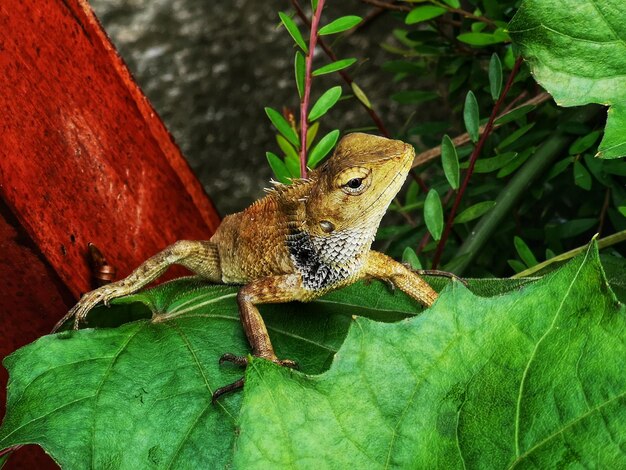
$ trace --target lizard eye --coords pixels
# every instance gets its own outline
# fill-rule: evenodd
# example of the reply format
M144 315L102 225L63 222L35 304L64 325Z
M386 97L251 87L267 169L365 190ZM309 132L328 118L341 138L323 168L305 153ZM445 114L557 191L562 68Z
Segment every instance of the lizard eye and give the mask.
M351 178L346 184L347 187L353 189L357 189L361 186L363 178Z
M371 171L367 168L355 167L344 170L335 180L338 187L345 193L349 195L359 195L364 192L370 186L371 180L369 176Z

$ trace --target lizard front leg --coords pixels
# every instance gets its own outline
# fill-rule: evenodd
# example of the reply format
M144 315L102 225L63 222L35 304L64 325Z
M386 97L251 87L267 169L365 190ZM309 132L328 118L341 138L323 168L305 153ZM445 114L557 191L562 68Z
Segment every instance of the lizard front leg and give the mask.
M55 331L70 318L74 317L74 328L78 329L80 323L91 309L101 302L106 304L113 299L134 293L160 276L172 265L176 264L184 266L202 277L214 282L221 282L221 273L219 255L214 243L207 241L178 241L147 260L135 270L126 278L100 287L83 295L78 303L55 325L53 331Z
M413 272L404 265L381 253L374 251L370 251L364 270L364 274L375 278L390 282L404 292L421 303L426 306L431 306L439 295L417 274Z
M304 289L300 275L295 274L272 276L252 281L241 288L237 297L241 322L254 356L264 358L282 366L294 368L297 363L288 359L279 359L275 353L267 329L256 305L267 303L282 303L297 300L309 300L311 296L311 291ZM215 391L212 399L214 403L222 395L241 388L244 384L243 378L231 384L220 388ZM246 357L226 353L220 359L220 364L226 361L245 366L248 362Z

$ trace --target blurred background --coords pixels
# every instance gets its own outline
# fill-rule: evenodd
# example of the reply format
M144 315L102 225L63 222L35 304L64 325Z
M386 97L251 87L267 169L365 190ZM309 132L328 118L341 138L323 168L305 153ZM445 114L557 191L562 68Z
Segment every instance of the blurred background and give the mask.
M286 105L297 113L298 101L293 74L293 41L284 28L278 28L278 11L292 11L289 0L91 0L90 4L138 82L160 115L222 215L240 210L262 195L272 174L265 158L265 151L278 151L274 131L264 112L265 105L280 109ZM371 73L373 67L377 69L390 57L381 47L381 43L392 42L393 27L403 25L403 17L389 12L379 15L377 9L358 0L327 2L322 23L346 14L354 14L370 18L361 28L331 44L340 58L356 57L360 62L348 70L367 95L389 129L399 129L407 119L410 111L387 99L395 88L392 74ZM352 98L339 104L323 121L320 135L334 127L346 131L371 127L373 123L363 108ZM348 89L336 73L314 79L313 100L330 86L342 84L346 96ZM330 62L320 50L316 56L316 64L321 65ZM302 5L308 9L309 1L301 1Z

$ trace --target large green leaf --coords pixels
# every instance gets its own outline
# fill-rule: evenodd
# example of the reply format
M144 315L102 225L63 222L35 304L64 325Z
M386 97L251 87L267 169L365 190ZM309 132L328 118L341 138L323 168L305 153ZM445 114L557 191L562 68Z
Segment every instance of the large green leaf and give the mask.
M522 55L529 63L537 81L551 93L560 106L576 106L591 103L610 105L604 136L597 155L607 158L614 158L626 155L626 19L623 0L524 0L509 26L509 32L514 42L520 47Z
M218 366L218 357L226 351L244 355L249 349L240 327L235 299L237 287L208 285L189 278L170 282L153 289L116 301L111 308L100 307L89 313L89 325L101 328L63 332L42 338L5 359L10 374L7 413L0 432L0 449L27 442L39 444L65 468L221 468L232 465L233 455L244 464L254 457L250 447L262 432L275 437L271 452L252 466L263 467L269 459L299 444L306 450L314 440L321 446L336 432L337 422L323 414L316 416L317 408L335 404L324 401L310 409L309 419L301 424L303 432L292 435L293 441L266 424L280 412L288 420L298 419L303 410L289 401L277 407L273 399L298 382L308 387L337 375L336 367L348 359L356 363L363 357L350 358L354 349L354 330L331 371L315 378L288 372L288 381L269 393L258 383L260 376L251 375L246 408L240 411L242 394L226 395L217 406L210 405L211 391L240 377L242 372L229 364ZM526 303L524 293L535 292L543 280L469 280L469 287L477 296L501 295L491 300L479 299L457 287L445 294L434 310L415 323L402 321L391 328L387 341L396 341L393 331L404 330L400 351L411 356L416 347L435 351L451 331L451 322L477 326L474 332L469 326L455 339L468 353L441 358L452 374L466 366L470 372L498 346L505 352L521 349L515 327L527 332L551 307L547 304L535 309ZM404 295L379 282L361 282L310 303L262 306L262 313L279 356L297 360L304 374L318 374L327 370L352 325L372 326L379 336L367 347L375 357L384 353L379 344L386 327L352 319L355 314L379 320L398 321L422 311L420 306ZM378 388L392 371L398 371L397 356L374 370L354 368L354 381L369 380ZM370 408L371 395L366 387L352 394L351 411L338 400L337 405L342 414ZM594 305L610 300L610 293L587 275L585 300ZM592 320L581 322L579 334L601 335L596 330L606 327L611 334L618 334L620 329ZM516 312L525 317L511 327L509 313L497 299L519 299ZM604 352L610 346L618 356L622 349L607 341L596 357L606 368L613 356ZM250 421L263 410L253 410L265 393L265 416L254 430ZM484 387L497 387L501 378L495 371L492 380L486 375L475 375ZM444 370L424 378L435 386L446 387L446 380L437 383ZM405 406L403 390L389 402L394 408ZM426 279L439 291L450 281L430 277ZM551 278L561 276L561 288L572 268L567 266ZM607 310L593 311L593 318L604 312L603 322L613 321ZM322 433L304 435L315 424L325 427ZM436 407L429 411L430 403L421 412L427 417L442 407L435 401ZM464 415L468 426L479 426L483 421L473 419ZM500 400L486 394L484 404L498 404ZM361 427L370 427L368 415L361 415ZM398 434L398 450L411 451L403 447L402 434ZM265 364L256 364L251 374L264 370ZM449 416L443 413L440 425L445 427ZM601 269L594 261L584 269ZM581 356L581 365L587 367L587 356ZM322 460L330 448L319 451ZM510 355L498 353L505 362ZM619 429L612 438L619 442ZM407 417L413 416L415 410L407 410ZM596 344L589 339L588 351ZM588 308L582 303L578 314ZM475 349L484 347L484 356ZM414 374L426 373L418 367ZM156 314L159 321L148 320ZM428 327L431 333L419 332ZM459 294L464 300L456 304Z
M419 317L387 325L357 317L329 372L311 378L257 359L247 371L235 465L240 468L558 468L568 467L623 468L626 464L626 376L623 365L626 354L626 311L608 287L594 247L546 278L517 291L487 299L478 299L457 282L447 289L432 308Z

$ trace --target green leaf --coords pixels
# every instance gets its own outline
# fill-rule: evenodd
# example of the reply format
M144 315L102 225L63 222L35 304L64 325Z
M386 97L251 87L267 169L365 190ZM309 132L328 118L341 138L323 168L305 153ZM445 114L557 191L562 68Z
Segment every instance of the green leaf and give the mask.
M277 143L287 158L288 157L294 157L297 159L299 158L297 150L281 135L279 133L276 137Z
M588 191L591 189L592 183L592 179L590 173L580 161L575 161L573 167L574 181L575 185L579 187Z
M569 155L576 155L586 151L596 142L600 134L600 131L594 131L575 140L569 148Z
M519 256L525 264L527 268L534 266L538 264L538 262L531 250L521 237L515 236L514 239L514 245L517 252Z
M319 122L316 122L309 126L309 127L307 131L307 139L306 137L307 143L307 150L309 149L316 136L319 129Z
M340 134L340 130L333 130L324 136L318 143L311 151L309 155L308 162L308 166L311 168L316 168L318 165L324 158L334 147L338 139Z
M459 214L455 218L454 223L457 224L462 223L466 223L480 217L486 213L497 204L495 201L484 201L473 205L464 210Z
M517 156L517 152L507 152L490 158L484 158L476 160L474 168L474 173L489 173L498 170L503 167L515 160ZM467 167L469 162L465 162L461 167Z
M455 190L459 188L460 174L458 156L453 142L448 135L444 135L441 145L441 152L442 164L446 178L450 184L451 188Z
M329 110L333 107L342 95L342 90L341 86L335 86L326 91L317 101L312 107L308 117L309 121L315 121L321 117Z
M478 46L485 46L499 43L504 41L504 39L495 35L490 33L474 32L464 33L458 35L457 38L460 41L471 45Z
M522 152L510 162L503 166L497 173L497 177L500 178L507 176L513 172L523 164L527 161L530 156L533 155L536 150L534 147L530 147Z
M508 261L507 259L507 264L513 269L515 273L519 273L527 269L526 265L523 263L517 260L513 259L509 259Z
M415 8L408 13L405 19L405 23L408 25L414 24L432 19L442 15L448 11L445 8L431 5L427 5L425 6L420 6Z
M499 57L497 53L493 53L491 59L490 59L488 75L489 79L490 90L493 100L496 101L499 97L501 92L502 82L502 66Z
M352 81L351 84L351 88L355 96L363 105L369 109L373 109L370 101L362 89L358 86L356 82Z
M417 270L423 269L418 256L415 252L411 247L407 246L403 252L402 258L402 262L409 265L412 269Z
M294 71L296 83L297 88L300 98L302 98L304 89L305 77L306 72L305 59L303 55L300 51L297 51L295 55L294 64Z
M272 170L278 181L284 184L290 184L290 177L291 175L287 167L281 158L271 152L266 152L266 157Z
M278 12L279 16L283 24L298 46L306 53L308 52L308 47L301 34L298 27L290 16L282 12Z
M443 209L439 195L435 189L430 189L426 197L424 207L424 217L425 223L434 240L440 240L444 227L443 220Z
M438 93L430 91L413 90L411 91L403 91L390 95L393 100L403 104L416 104L432 100L439 97Z
M535 123L530 123L518 129L509 135L501 141L498 145L498 149L504 149L517 141L521 137L534 127Z
M583 218L579 219L573 219L562 223L552 228L557 234L559 238L569 238L577 236L582 234L588 231L594 227L598 224L597 220L593 218Z
M460 1L458 0L443 0L444 2L453 8L460 8Z
M301 177L300 160L299 155L287 155L284 159L285 164L290 174L291 178L297 179Z
M301 147L299 141L297 134L284 117L277 111L269 107L265 107L265 111L268 117L277 130L292 144L297 148Z
M502 125L516 120L522 117L527 114L536 107L533 105L525 105L511 111L506 114L495 120L495 125Z
M626 23L623 16L623 0L609 0L582 2L575 0L565 0L557 2L550 0L524 0L510 23L508 28L511 36L529 65L535 78L555 99L559 106L576 106L592 103L597 103L610 106L603 140L600 144L598 155L604 158L615 158L626 155L626 74L626 56L624 45L626 34Z
M325 35L337 34L350 29L358 25L362 20L362 18L358 16L351 15L347 16L344 16L337 19L319 29L318 34L322 36Z
M479 113L478 104L474 94L470 89L466 96L464 110L464 121L466 129L471 138L472 142L477 143L479 136Z
M354 58L350 58L348 59L344 59L333 62L327 65L321 67L312 72L312 76L317 76L334 72L344 69L354 64L358 60Z
M356 317L329 371L314 378L256 359L246 372L246 390L239 422L241 428L233 462L236 468L297 468L307 462L319 468L554 468L562 467L621 468L624 462L622 445L626 431L626 376L623 370L623 359L626 355L626 311L608 288L595 249L586 252L552 274L523 288L491 298L478 298L457 282L444 291L434 306L417 318L387 325Z

